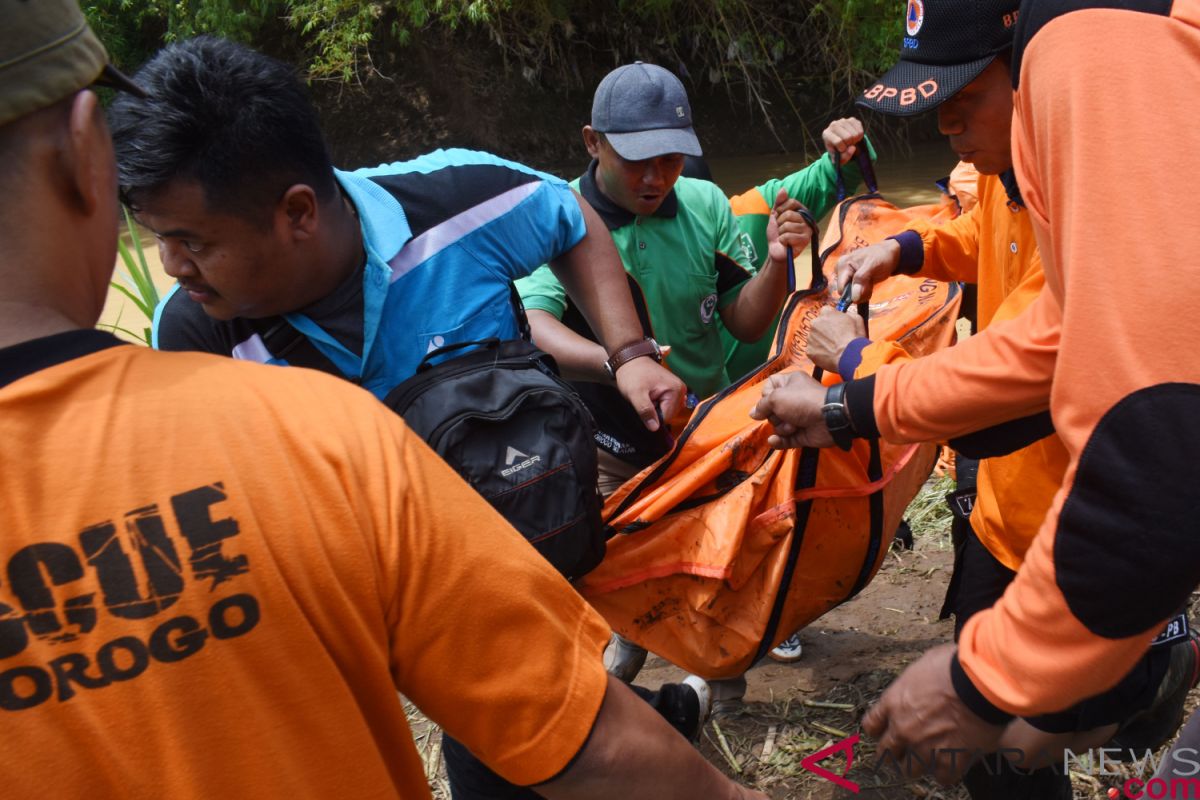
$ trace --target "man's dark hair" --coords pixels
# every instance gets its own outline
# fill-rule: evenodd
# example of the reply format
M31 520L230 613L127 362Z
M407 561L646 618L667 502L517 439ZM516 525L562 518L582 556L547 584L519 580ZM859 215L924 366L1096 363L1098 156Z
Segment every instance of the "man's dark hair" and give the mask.
M119 170L122 200L136 209L139 198L159 190L175 179L196 181L203 189L208 208L260 222L289 186L302 182L312 187L321 202L330 199L336 191L331 162L305 87L292 69L277 60L221 38L203 36L170 45L159 52L138 71L136 80L148 93L146 100L122 95L112 105L109 116Z

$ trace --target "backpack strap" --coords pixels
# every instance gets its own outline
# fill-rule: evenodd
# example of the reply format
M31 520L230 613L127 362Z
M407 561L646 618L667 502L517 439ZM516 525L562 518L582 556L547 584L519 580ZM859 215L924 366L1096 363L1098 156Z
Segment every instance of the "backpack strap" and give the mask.
M314 369L345 378L341 370L302 333L280 316L247 320L263 342L272 357L285 361L290 365ZM514 282L509 282L510 302L515 316L520 337L527 342L532 342L531 328L521 299ZM460 343L426 354L420 368L427 368L426 362L431 358L451 350L460 349L471 345L498 344L498 340L490 339L485 341Z
M510 300L517 323L520 337L528 342L532 342L531 328L528 320L522 300L516 287L515 282L509 282L510 296Z
M345 377L332 361L327 357L305 336L282 317L278 316L248 321L263 342L268 352L275 358L285 361L290 365L314 369L341 377Z

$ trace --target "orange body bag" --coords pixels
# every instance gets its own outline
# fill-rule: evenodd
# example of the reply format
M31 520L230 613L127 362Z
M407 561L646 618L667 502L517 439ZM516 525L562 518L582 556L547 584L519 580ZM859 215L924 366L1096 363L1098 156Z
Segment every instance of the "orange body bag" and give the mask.
M575 585L617 632L684 669L712 680L740 675L779 642L862 590L876 573L905 510L929 474L936 455L935 445L898 445L859 439L848 453L837 448L774 451L765 444L772 426L749 418L766 378L782 371L801 370L832 384L838 376L822 376L805 354L810 323L831 299L828 287L838 256L896 233L914 218L953 218L958 208L950 202L901 210L872 192L840 203L818 259L814 254L810 288L792 293L786 303L769 359L763 366L697 406L669 454L642 471L608 498L603 515L613 534L603 563ZM951 343L961 293L957 285L900 276L876 286L869 309L870 337L900 342L913 356L925 355Z

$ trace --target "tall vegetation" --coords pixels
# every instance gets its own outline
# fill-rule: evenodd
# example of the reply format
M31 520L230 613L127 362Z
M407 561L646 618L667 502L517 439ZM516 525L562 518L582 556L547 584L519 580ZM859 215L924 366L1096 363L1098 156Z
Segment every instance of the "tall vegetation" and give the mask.
M160 299L150 268L142 247L139 228L128 209L123 209L129 245L125 241L126 235L118 239L118 254L121 266L116 269L111 287L125 297L141 314L145 321L151 321ZM122 333L131 339L149 345L153 342L151 327L143 324L140 330L132 330L119 318L107 327L114 332Z

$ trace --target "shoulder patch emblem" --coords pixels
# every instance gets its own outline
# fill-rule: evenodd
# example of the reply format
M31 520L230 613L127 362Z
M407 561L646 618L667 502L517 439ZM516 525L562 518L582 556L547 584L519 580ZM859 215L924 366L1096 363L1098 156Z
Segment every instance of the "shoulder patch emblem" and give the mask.
M739 234L739 243L743 256L747 262L753 266L758 266L758 255L752 237L744 231Z

